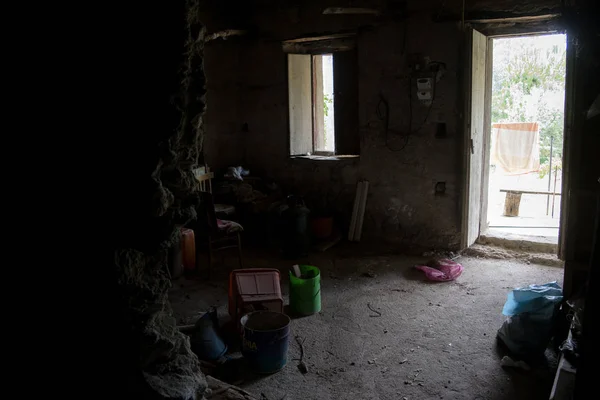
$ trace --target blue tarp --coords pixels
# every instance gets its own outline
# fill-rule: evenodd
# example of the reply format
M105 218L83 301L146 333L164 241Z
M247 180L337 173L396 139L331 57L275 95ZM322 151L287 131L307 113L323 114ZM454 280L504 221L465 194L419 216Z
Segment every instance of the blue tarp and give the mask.
M553 319L556 308L563 298L561 288L555 281L541 285L531 285L527 287L513 289L509 294L503 309L503 314L509 317L498 331L498 336L506 345L512 353L521 357L530 357L539 356L543 354L552 335Z
M509 293L502 312L506 316L512 316L526 312L539 315L543 313L545 317L551 318L553 311L553 307L563 299L561 287L554 281L546 284L538 285L533 284L526 287L514 289Z

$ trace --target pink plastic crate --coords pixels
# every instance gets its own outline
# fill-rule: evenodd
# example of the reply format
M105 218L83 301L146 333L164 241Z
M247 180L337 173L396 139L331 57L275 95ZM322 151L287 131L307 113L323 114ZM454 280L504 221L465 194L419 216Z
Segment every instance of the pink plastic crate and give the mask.
M232 271L230 275L228 307L229 313L237 324L245 307L259 305L272 311L283 312L283 298L280 285L280 275L278 269L257 268L252 269L240 269Z

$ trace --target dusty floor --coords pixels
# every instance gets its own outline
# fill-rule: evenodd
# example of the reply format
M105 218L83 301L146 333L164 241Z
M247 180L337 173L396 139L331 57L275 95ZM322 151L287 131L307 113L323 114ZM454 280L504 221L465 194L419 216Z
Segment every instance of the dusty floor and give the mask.
M501 353L496 344L496 332L504 320L501 311L509 290L514 287L556 280L562 284L563 269L515 260L481 259L466 256L456 260L465 266L463 274L454 282L430 283L423 280L422 273L411 268L415 263L426 260L418 257L362 255L349 247L340 246L329 251L311 256L306 260L322 269L322 313L292 321L292 335L304 338L305 358L310 372L303 376L296 367L299 348L295 341L291 340L287 366L281 372L268 376L256 376L239 385L249 391L273 400L314 399L548 399L554 371L547 367L540 367L529 372L502 369L500 365ZM219 314L226 314L228 272L235 267L235 260L226 260L227 265L215 270L209 282L181 278L174 282L170 297L179 324L194 323L199 313L213 305L219 306ZM249 267L274 267L282 270L282 288L287 300L288 284L287 269L292 262L246 250L245 265ZM381 311L381 317L374 317L367 304ZM368 270L374 274L373 278L360 276Z

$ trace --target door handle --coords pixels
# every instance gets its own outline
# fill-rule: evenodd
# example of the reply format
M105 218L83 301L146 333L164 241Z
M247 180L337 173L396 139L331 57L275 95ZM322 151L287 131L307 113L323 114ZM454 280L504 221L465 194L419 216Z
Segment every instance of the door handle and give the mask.
M474 142L472 138L470 140L471 153L474 154Z

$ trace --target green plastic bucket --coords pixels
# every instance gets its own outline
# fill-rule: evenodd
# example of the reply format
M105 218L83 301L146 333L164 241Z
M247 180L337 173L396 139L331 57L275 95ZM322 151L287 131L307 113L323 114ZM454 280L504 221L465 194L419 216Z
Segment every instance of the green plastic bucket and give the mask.
M308 265L300 265L301 278L296 277L292 271L290 271L290 307L292 312L301 315L310 315L319 312L321 308L320 271L317 267Z

